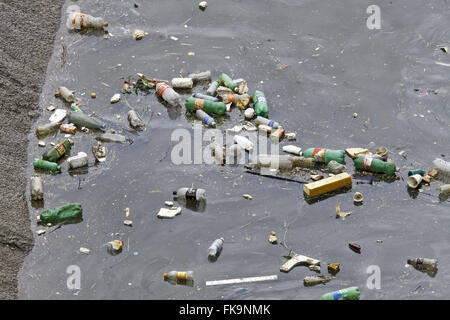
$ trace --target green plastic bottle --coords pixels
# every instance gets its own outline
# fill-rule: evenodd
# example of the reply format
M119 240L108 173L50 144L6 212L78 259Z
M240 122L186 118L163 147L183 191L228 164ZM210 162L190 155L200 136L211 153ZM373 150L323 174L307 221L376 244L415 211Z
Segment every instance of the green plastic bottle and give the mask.
M44 210L41 214L39 218L42 223L50 223L54 224L64 222L76 220L80 220L82 216L82 209L81 204L77 203L72 203L74 204L69 204L58 207L52 210Z
M261 91L256 90L253 96L253 102L256 115L261 117L268 118L268 106L263 92Z
M68 122L72 123L79 127L84 127L92 129L101 129L105 127L105 125L99 121L91 117L90 117L82 112L76 111L71 111L70 113L69 111Z
M381 160L375 158L374 159L372 155L368 154L363 156L359 156L354 159L354 165L356 169L368 171L378 173L390 175L394 174L396 170L396 165L392 162L385 162Z
M318 299L321 300L360 300L360 292L358 287L351 287L343 289L334 292L330 292L323 295Z
M58 143L53 147L45 152L42 157L42 159L48 161L53 162L57 162L59 158L61 158L63 155L68 154L70 155L70 151L73 144L73 142L71 139L67 139L63 141Z
M54 162L50 162L48 161L35 158L33 162L33 165L35 169L40 169L52 171L56 172L59 171L60 173L61 169L61 166Z
M190 97L186 99L186 103L185 104L187 109L192 111L201 110L205 111L207 113L214 113L220 115L224 115L226 112L226 105L222 102L215 102L208 100Z
M345 151L343 150L334 150L323 148L310 148L308 149L307 149L302 152L302 156L306 158L315 158L316 162L321 162L327 164L331 161L333 160L341 164L345 164Z
M219 78L220 84L221 84L230 89L235 93L238 87L238 83L237 85L227 74L223 73L222 73Z

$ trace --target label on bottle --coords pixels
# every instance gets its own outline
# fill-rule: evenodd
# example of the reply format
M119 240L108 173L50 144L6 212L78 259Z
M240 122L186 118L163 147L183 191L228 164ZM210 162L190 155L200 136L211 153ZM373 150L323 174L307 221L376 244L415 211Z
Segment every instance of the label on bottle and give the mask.
M258 103L266 103L266 98L264 96L260 96L259 98L258 96Z
M325 153L326 149L324 148L315 148L313 151L313 157L316 161L321 162L325 162Z
M362 162L362 169L364 170L371 171L371 166L374 158L371 156L370 155L366 155L363 159Z
M170 88L171 87L167 84L163 83L161 85L160 83L157 90L157 94L162 97L163 94L166 89Z
M204 124L207 124L210 118L211 120L211 117L207 116L205 116L203 119Z
M187 198L185 199L191 199L196 200L196 195L197 189L189 189L186 193L185 197Z
M176 279L179 280L187 280L187 272L177 272L176 275Z
M199 109L203 110L203 106L205 101L204 99L200 99L196 98L194 102L194 108L195 110L199 110Z
M337 291L333 293L333 296L334 300L339 300L342 295L341 291Z
M78 13L74 15L73 23L75 26L77 21L79 18L80 24L79 22L80 27L85 27L85 22L86 14Z
M231 102L235 103L236 102L235 97L235 95L233 94L228 94L227 98L227 102L226 104L230 103Z
M60 157L66 153L66 150L64 145L61 141L60 143L56 144L54 148L55 148L55 149L58 153L59 157Z
M273 127L274 126L274 122L275 121L271 120L268 122L268 126Z

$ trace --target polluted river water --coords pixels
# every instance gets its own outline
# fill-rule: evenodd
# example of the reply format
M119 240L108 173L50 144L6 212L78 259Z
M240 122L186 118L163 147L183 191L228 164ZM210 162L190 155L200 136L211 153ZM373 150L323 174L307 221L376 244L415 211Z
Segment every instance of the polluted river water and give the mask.
M282 0L209 1L206 11L199 10L197 1L142 1L137 8L132 1L66 1L39 102L41 114L29 134L27 177L34 176L33 159L38 158L54 143L65 140L64 133L58 132L45 138L46 148L39 147L35 131L36 125L48 123L50 105L70 111L70 105L54 95L61 85L74 90L82 110L129 139L124 143L103 143L107 148L107 161L95 164L91 150L99 131L77 132L69 138L73 140L72 156L82 151L89 155L89 167L69 171L67 160L60 161L62 172L55 175L39 173L44 181L44 201L29 202L31 228L35 236L35 247L27 257L19 275L19 299L317 299L325 293L353 286L359 286L362 299L446 299L450 292L447 283L450 278L450 200L440 198L436 189L442 182L434 181L418 190L407 189L407 171L414 169L430 170L435 157L450 160L450 56L439 46L448 45L450 30L448 22L449 7L447 1L379 1L381 20L380 29L368 29L368 3L355 0L344 1ZM302 184L247 174L243 165L175 164L171 152L178 142L170 139L176 129L185 129L194 136L193 117L186 113L184 100L194 92L205 93L209 84L202 84L181 93L181 107L171 107L162 103L154 91L124 94L121 85L130 77L136 81L138 73L165 80L211 69L212 81L222 73L247 80L250 95L256 90L264 91L269 108L269 118L281 124L287 132L296 132L297 141L282 140L280 147L293 144L303 148L322 147L333 149L386 147L399 170L395 181L372 181L354 176L351 190L311 203L305 201ZM206 206L203 211L182 207L182 212L173 219L158 219L156 215L176 189L192 186L206 190ZM327 263L340 263L340 273L324 285L304 287L303 278L319 274L300 265L287 273L279 272L289 253L288 247L297 253L320 260L322 274L327 275ZM45 209L51 209L69 203L81 203L83 210L83 221L55 228L37 225L36 217ZM74 5L94 16L103 17L108 23L107 31L69 31L66 26L67 9ZM432 277L406 266L407 260L416 257L439 259L439 271ZM163 280L163 273L194 270L194 286L173 285ZM206 286L206 281L277 275L275 281ZM217 118L217 128L224 132L244 119L243 112L234 106L224 119ZM138 113L147 126L141 131L131 130L126 116L131 107ZM216 262L208 262L208 247L221 236L225 246ZM107 252L105 244L116 239L125 241L122 252L113 256ZM67 287L74 266L80 270L80 287ZM368 279L378 266L381 283L379 289L368 286ZM358 206L352 202L355 191L364 196L363 204ZM344 212L352 212L344 219L336 219L336 204ZM353 161L346 155L346 172L354 174ZM279 244L273 245L267 240L272 230L276 232ZM133 38L135 28L147 32L140 41ZM361 246L360 255L349 249L349 241ZM291 178L312 182L307 172ZM109 100L116 92L121 94L120 102L112 104ZM90 248L90 254L80 253L80 247ZM124 225L123 220L133 220L132 226ZM38 236L39 229L46 229L46 233Z

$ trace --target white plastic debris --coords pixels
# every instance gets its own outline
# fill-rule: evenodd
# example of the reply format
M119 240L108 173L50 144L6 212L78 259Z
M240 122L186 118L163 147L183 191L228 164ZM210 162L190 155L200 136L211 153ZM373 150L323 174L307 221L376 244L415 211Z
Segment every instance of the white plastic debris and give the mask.
M46 230L42 229L41 229L37 231L37 233L39 236L45 234L46 232Z
M180 214L181 212L181 207L173 207L171 208L161 208L157 215L158 218L166 218L171 219Z
M207 3L206 1L202 1L199 3L199 7L201 10L205 10L207 7Z
M69 103L74 101L74 91L71 90L63 86L61 87L59 87L57 95L58 93L65 101L69 102Z
M130 220L124 220L124 225L128 226L132 226L132 221Z
M56 109L54 113L50 116L49 120L50 122L54 122L58 123L65 119L65 118L67 115L67 111L63 109Z
M248 200L252 200L253 198L251 195L247 194L243 194L243 197Z
M118 92L117 94L114 94L111 99L110 102L112 103L116 103L120 100L121 96Z
M283 146L282 149L285 152L297 155L300 155L302 149L300 147L292 145L286 145L288 146Z
M84 166L88 165L88 157L86 153L84 152L80 152L75 156L73 156L67 159L70 168L73 169L79 168Z
M286 133L285 136L289 141L297 140L296 139L296 133Z
M86 254L90 254L91 252L91 250L87 248L81 247L79 250L80 252Z
M52 112L53 111L57 108L56 107L52 105L52 106L47 107L47 110Z
M244 113L245 118L248 120L250 120L254 118L255 114L255 110L252 108L247 108Z
M235 136L234 137L234 141L242 148L250 152L251 151L253 150L253 143L248 139L242 136L237 135Z
M303 265L307 266L314 265L320 265L320 261L303 255L297 254L295 254L292 258L288 260L280 267L280 271L283 272L288 272L292 269L298 265Z
M171 201L165 201L165 205L171 207L173 207L174 203Z
M240 278L224 280L220 280L206 281L206 286L222 285L227 284L245 283L252 282L276 280L278 279L277 275L272 275L268 276L252 277Z

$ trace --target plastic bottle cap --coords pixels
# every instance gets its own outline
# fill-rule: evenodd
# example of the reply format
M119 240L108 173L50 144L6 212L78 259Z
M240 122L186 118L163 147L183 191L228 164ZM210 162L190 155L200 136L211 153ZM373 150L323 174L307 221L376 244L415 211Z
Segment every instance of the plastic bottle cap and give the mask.
M176 195L177 193L177 191L173 191L173 195Z
M104 27L108 27L108 22L104 22Z
M163 276L165 280L167 277L167 273L164 273Z

